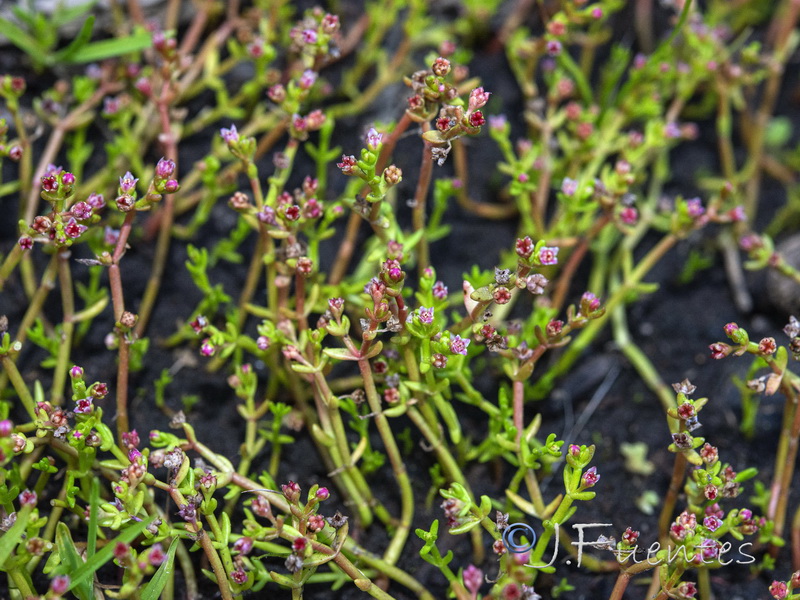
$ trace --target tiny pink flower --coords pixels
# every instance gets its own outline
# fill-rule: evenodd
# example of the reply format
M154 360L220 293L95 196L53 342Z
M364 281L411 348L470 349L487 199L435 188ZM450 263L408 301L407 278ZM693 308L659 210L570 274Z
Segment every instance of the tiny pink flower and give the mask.
M673 122L665 124L664 133L665 137L669 139L676 139L681 137L681 131L679 126Z
M299 87L304 90L308 90L313 86L317 79L317 73L310 69L304 71L301 76L298 82Z
M246 583L248 579L248 574L242 569L240 568L235 570L231 574L231 578L236 584L242 585Z
M563 328L564 322L560 320L551 320L546 327L546 334L550 337L554 337L560 334Z
M640 533L641 532L633 530L629 526L622 535L622 541L626 544L630 546L635 545L639 537Z
M776 340L771 337L764 337L759 343L758 347L760 352L764 354L772 354L776 351L777 347Z
M120 193L124 195L134 190L136 185L138 181L138 178L134 178L130 171L127 171L124 176L120 177L119 181L119 185Z
M632 207L626 207L621 210L620 215L620 219L624 224L629 225L635 225L638 220L638 212L636 208Z
M559 41L555 40L549 40L546 45L546 49L548 54L553 57L559 55L562 50L562 45Z
M286 98L286 89L283 85L279 84L275 84L268 89L267 94L268 98L274 103L279 104L283 102Z
M547 266L556 265L558 262L557 256L559 251L559 247L548 247L544 246L539 250L538 257L540 262L543 266Z
M276 225L277 223L275 210L269 206L264 206L261 211L258 212L256 216L262 222L271 225Z
M420 307L419 312L419 320L425 324L429 324L433 323L434 313L434 308Z
M471 340L462 338L457 334L453 334L450 339L450 351L455 354L467 355L467 349Z
M489 117L488 121L490 130L497 132L503 132L507 124L507 120L506 116L501 114L502 115L493 115Z
M432 290L433 295L436 299L443 300L447 298L448 294L448 289L446 285L441 281L437 280L434 284Z
M382 135L374 128L370 128L367 134L367 145L370 150L374 151L378 150L381 144L382 140Z
M696 218L702 216L705 212L705 210L700 199L701 198L693 198L686 201L687 210L690 217Z
M711 515L705 517L703 521L703 525L711 532L715 531L722 525L722 521L715 516Z
M339 27L339 18L337 15L326 13L323 17L321 23L322 28L325 33L331 34L337 31Z
M76 406L73 412L80 414L87 414L91 413L92 409L92 398L85 398L83 399L78 399L76 402Z
M89 219L92 215L93 210L91 205L87 202L80 201L76 203L70 208L70 212L76 219L80 220L84 220Z
M215 348L210 339L211 338L207 338L201 343L200 353L207 357L213 356L215 352Z
M285 209L284 215L287 220L291 222L297 221L301 215L301 208L297 205L291 205Z
M64 231L66 235L70 238L74 239L79 237L83 233L87 230L87 227L78 223L74 218L70 218L64 225Z
M239 141L239 134L237 130L235 125L232 124L230 128L223 128L219 131L222 138L227 144L231 144Z
M434 367L440 369L446 367L448 359L446 355L440 353L436 353L431 357L431 361Z
M599 480L601 476L597 473L597 469L593 466L588 469L582 476L582 483L584 487L593 487Z
M566 177L562 182L561 191L567 196L573 196L576 192L578 188L578 183L576 180Z
M22 250L30 250L33 246L33 239L29 236L21 236L18 241L18 244Z
M302 40L305 44L311 45L316 43L318 39L317 32L313 29L306 29L301 32Z
M743 206L739 205L728 211L728 216L732 222L743 222L747 220L747 217Z

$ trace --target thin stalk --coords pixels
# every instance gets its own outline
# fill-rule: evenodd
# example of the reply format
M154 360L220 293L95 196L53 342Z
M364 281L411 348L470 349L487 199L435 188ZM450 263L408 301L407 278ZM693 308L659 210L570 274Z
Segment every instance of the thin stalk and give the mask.
M757 211L763 172L762 166L767 128L778 99L786 63L791 45L792 35L800 18L800 4L794 0L784 0L775 12L770 27L775 34L775 40L772 58L774 62L769 71L764 87L760 105L754 117L747 141L748 151L748 160L743 169L744 179L747 183L744 203L748 219L753 220Z
M628 326L626 313L624 305L618 304L611 312L612 328L616 344L628 360L634 367L642 380L656 395L660 401L665 412L674 405L674 396L669 386L665 384L656 368L647 356L632 340ZM610 283L612 294L619 285L618 275L613 274ZM671 432L677 429L673 419L668 419Z
M0 362L8 376L11 383L28 414L33 421L37 419L35 407L35 402L25 382L15 364L8 355L4 355L0 358Z
M711 586L709 569L705 568L701 568L697 570L697 580L699 596L700 600L714 600L714 595Z
M790 490L797 457L800 434L800 412L797 408L797 396L791 387L784 381L781 386L784 394L792 401L794 412L791 429L788 435L788 441L782 469L782 475L777 489L773 486L773 493L778 496L774 520L775 526L774 531L776 536L782 536L784 530ZM777 553L777 546L772 551ZM769 505L772 506L773 495Z
M524 381L515 379L513 382L513 419L517 434L516 441L518 445L520 442L524 427Z
M800 507L798 507L795 512L792 524L791 537L792 559L792 570L795 571L800 570Z
M433 169L432 146L427 141L423 141L423 151L414 199L412 215L412 223L415 232L425 229L427 197L431 182ZM430 261L427 237L423 235L417 245L417 266L421 278L424 271L429 265ZM423 122L422 127L423 133L430 130L430 125Z
M359 370L363 378L367 399L377 427L385 448L401 493L401 517L390 543L384 553L384 560L391 564L396 564L408 537L414 512L414 500L413 493L408 475L391 428L385 415L382 410L380 396L377 391L373 377L371 367L367 359L363 358L358 360Z
M346 273L356 246L356 242L362 219L358 213L352 211L349 217L344 237L340 245L338 253L331 270L329 281L330 285L338 285ZM413 122L406 112L382 143L381 153L376 164L376 172L381 172L386 166L400 138Z
M135 211L126 213L124 222L120 230L118 239L109 268L109 282L114 312L115 323L119 323L125 310L123 289L119 264L125 251L135 215ZM117 413L117 423L118 437L122 440L122 434L127 433L129 429L127 403L129 368L129 349L127 337L122 329L118 328L119 353L118 357L116 401Z
M42 277L41 282L33 295L19 324L15 338L15 341L22 343L27 339L28 330L33 324L35 320L41 313L45 301L50 292L54 289L58 263L57 255L53 255L50 260ZM5 390L8 380L8 376L4 371L0 376L0 394ZM13 362L17 359L17 354L10 358Z
M552 305L557 311L562 308L572 280L588 249L590 244L611 219L610 215L606 213L599 218L585 236L581 237L575 249L571 252L567 261L559 276L552 298Z
M157 298L168 258L174 219L175 200L173 194L166 194L158 217L159 223L159 230L151 273L139 308L138 319L135 330L135 335L140 338L144 334ZM175 173L178 173L178 145L177 134L171 126L169 111L175 96L171 81L164 81L161 92L157 101L157 105L161 130L160 140L164 146L165 157L176 164ZM198 16L207 14L201 10Z
M220 593L223 600L234 600L225 568L213 542L202 526L199 520L186 522L186 530L190 533L194 535L195 540L202 548L217 582ZM186 500L178 489L172 486L159 481L155 480L153 485L165 491L169 494L176 506L180 507L186 505Z
M29 583L29 579L26 573L22 571L19 567L9 569L8 574L13 582L14 586L20 593L23 598L33 598L38 596L31 587Z
M340 486L347 498L346 504L355 508L358 512L361 523L364 527L368 527L372 522L373 518L370 506L374 498L366 482L358 469L354 467L343 424L338 408L338 400L331 393L321 374L315 374L314 382L315 388L316 415L323 430L334 442L333 446L325 447L326 453L330 455L333 464L337 466L334 477L340 482ZM381 512L387 517L387 513Z
M0 291L2 291L5 283L13 272L22 257L24 252L18 243L14 245L0 266Z
M467 211L483 218L495 220L509 219L514 217L520 212L515 204L498 205L475 201L469 195L468 189L469 185L469 171L465 144L463 138L457 138L452 141L452 153L455 176L461 184L456 190L456 199L461 207Z
M71 254L67 248L61 248L57 254L59 283L62 302L62 329L56 365L54 370L51 394L51 401L54 406L62 405L63 400L69 359L71 351L74 328L73 318L74 314L74 293L69 259Z
M663 540L668 540L668 533L673 517L674 510L684 479L688 462L684 453L678 452L675 457L672 476L670 482L667 494L662 505L662 508L659 519L659 537Z
M591 321L569 345L554 366L544 374L535 387L537 396L551 389L555 379L567 371L589 345L604 326L615 306L623 302L629 293L658 262L677 242L679 238L674 234L668 234L656 244L632 271L617 291L609 299L605 305L606 311L605 315Z

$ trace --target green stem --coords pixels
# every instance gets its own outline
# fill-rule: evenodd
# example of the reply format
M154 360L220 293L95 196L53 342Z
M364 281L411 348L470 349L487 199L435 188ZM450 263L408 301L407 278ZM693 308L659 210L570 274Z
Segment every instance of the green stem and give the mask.
M62 405L68 367L71 350L74 327L73 317L74 313L74 296L70 265L69 266L70 251L63 247L57 253L59 282L62 301L62 329L56 366L54 371L51 395L51 403L55 406Z
M636 370L640 377L659 399L665 412L674 405L674 396L669 386L664 383L652 362L647 356L633 341L630 334L624 305L618 304L611 312L612 326L615 341L618 347ZM619 278L615 274L611 276L610 288L613 294L619 286ZM669 419L671 431L677 431L677 424Z
M10 276L22 257L24 252L19 244L15 244L0 266L0 291L2 291L5 282Z
M423 151L414 199L412 218L413 227L415 232L425 229L427 197L431 182L433 169L432 148L428 142L423 141ZM417 265L420 277L424 276L423 271L430 265L429 249L427 238L423 235L417 246ZM422 123L422 133L431 129L429 123Z
M655 265L678 241L678 237L673 234L668 234L654 246L630 274L619 288L609 299L605 305L606 313L602 316L591 321L569 345L554 366L544 374L533 389L534 397L540 398L550 391L557 378L568 371L574 363L602 329L616 306L624 302L630 292L640 283L642 279Z
M14 363L8 355L3 355L0 361L12 384L17 394L31 419L35 421L37 419L36 415L35 404L33 397L27 387L19 371Z
M360 372L363 377L367 399L394 473L401 492L401 517L396 530L384 554L384 559L391 564L396 564L408 537L414 512L414 497L407 471L402 459L393 433L386 416L382 410L380 396L377 391L368 359L360 358L358 362Z

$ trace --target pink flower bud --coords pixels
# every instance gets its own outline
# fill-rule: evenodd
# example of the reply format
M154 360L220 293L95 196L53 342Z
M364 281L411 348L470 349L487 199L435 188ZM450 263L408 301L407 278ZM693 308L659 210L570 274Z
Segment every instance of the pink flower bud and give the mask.
M243 536L235 541L233 545L233 549L238 552L245 555L249 553L252 550L254 541L251 537Z
M69 589L70 583L70 577L67 575L58 575L53 578L50 583L50 590L54 596L61 596L66 595Z
M200 351L202 355L208 357L213 356L215 352L215 348L210 339L211 338L206 338L201 345Z
M470 94L468 105L469 110L472 111L482 108L488 101L491 94L485 91L483 87L479 87L472 90Z
M168 178L174 173L176 166L173 160L162 157L158 162L155 171L158 178L164 179Z
M299 88L303 90L308 90L313 86L317 79L317 74L315 71L308 69L310 70L305 70L298 81Z

